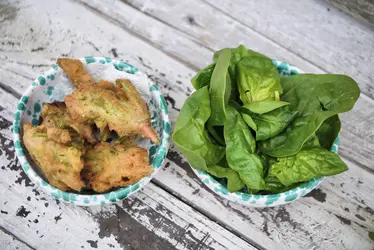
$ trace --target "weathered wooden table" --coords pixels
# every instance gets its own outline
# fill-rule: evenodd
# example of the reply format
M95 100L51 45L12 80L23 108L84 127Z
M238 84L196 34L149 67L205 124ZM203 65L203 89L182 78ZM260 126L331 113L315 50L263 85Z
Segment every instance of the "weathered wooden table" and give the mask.
M192 249L374 249L374 242L369 240L368 233L374 229L374 30L322 1L301 1L191 0L187 1L169 0L130 1L100 0L43 1L39 0L0 0L0 213L0 249ZM174 122L185 99L192 90L189 80L197 70L210 63L213 51L242 44L274 58L290 62L307 72L319 73L328 72L349 74L359 83L362 93L353 111L342 115L342 125L340 154L351 170L340 175L328 178L308 196L288 205L265 209L248 208L221 199L204 187L175 148L171 147L164 167L153 181L135 195L117 204L85 208L59 202L46 195L26 177L17 162L11 137L12 120L18 99L35 77L50 68L60 56L79 57L89 55L114 57L128 61L149 75L160 87L169 105L171 120Z

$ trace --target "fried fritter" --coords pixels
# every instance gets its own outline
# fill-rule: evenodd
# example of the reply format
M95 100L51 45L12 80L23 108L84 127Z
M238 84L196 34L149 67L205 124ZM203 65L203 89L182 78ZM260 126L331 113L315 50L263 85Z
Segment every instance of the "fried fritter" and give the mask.
M150 123L150 116L146 105L137 91L130 81L120 79L116 81L115 88L110 88L104 80L100 86L96 84L83 84L71 94L64 99L69 113L74 120L81 122L87 122L91 121L95 123L98 128L103 131L107 125L110 130L115 130L120 137L135 135L139 134L152 140L153 142L158 143L158 138Z
M71 189L78 191L85 185L80 177L80 173L84 165L82 158L83 153L84 155L83 141L76 141L72 142L68 145L62 144L48 138L47 135L47 128L42 125L34 128L29 122L23 125L23 142L33 160L41 169L44 173L50 184L63 191Z
M82 173L83 177L88 180L88 186L98 193L105 192L113 188L127 186L135 183L144 177L153 172L152 168L149 163L148 155L145 149L137 147L131 147L129 148L123 145L114 145L103 142L95 145L95 146L88 148L85 157L85 167Z
M70 143L71 141L70 131L66 129L62 129L50 127L48 128L47 126L46 130L48 139L49 139L53 140L59 143L66 144Z
M56 102L52 104L45 104L42 109L42 113L41 115L43 119L43 125L49 128L63 129L67 129L72 128L88 141L88 142L93 144L97 142L97 140L93 133L93 129L92 125L72 119L66 109L66 105L61 102ZM47 134L53 133L56 135L63 132L60 130L53 130ZM57 142L65 143L61 141L57 141Z
M138 146L137 145L136 141L137 137L138 136L124 136L126 137L119 138L111 143L116 144L120 144L127 148L134 147Z
M114 91L116 90L116 86L112 83L108 81L104 80L100 80L97 82L97 86L101 87L101 88L110 90Z
M82 63L80 60L67 58L58 58L57 61L58 66L67 74L69 78L76 87L79 87L79 85L84 84L94 83L94 81L90 75L85 71Z

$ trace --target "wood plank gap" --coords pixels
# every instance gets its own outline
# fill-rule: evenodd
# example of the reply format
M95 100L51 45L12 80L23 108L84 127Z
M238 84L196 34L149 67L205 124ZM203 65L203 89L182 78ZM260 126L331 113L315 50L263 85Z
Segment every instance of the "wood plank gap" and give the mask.
M14 96L19 99L20 99L22 95L17 92L16 90L4 83L0 81L0 88L1 88L8 93Z
M339 154L343 160L347 160L353 163L359 167L363 170L368 172L370 174L374 174L374 170L362 164L353 158L348 155L344 153L339 153Z
M169 27L182 33L188 37L188 39L201 46L207 49L208 50L212 51L212 55L216 51L202 43L186 32L184 30L173 26L161 19L155 16L152 16L146 12L143 12L141 9L129 4L126 0L121 0L119 1L126 5L130 8L136 11L140 12L146 16L147 16L160 22Z
M255 248L259 250L266 250L266 248L258 244L258 243L247 237L242 233L227 225L220 222L219 218L216 217L209 213L205 210L198 207L192 202L187 200L182 196L179 195L167 186L162 183L154 178L150 181L155 185L163 190L173 196L177 199L183 202L189 206L198 213L199 213L206 217L210 220L216 223L233 234L234 235L242 239ZM201 185L205 185L202 182Z
M357 20L367 25L368 24L374 27L374 1L370 0L356 0L352 1L344 0L328 0L327 2L333 6L333 7L338 9L353 17Z
M107 15L90 6L89 5L78 0L71 0L83 6L94 13L113 24L124 30L139 39L145 42L163 53L181 63L187 67L195 71L197 71L201 69L192 64L187 62L184 60L172 54L165 51L159 46L158 46L150 40L146 39L138 34L122 25L122 23Z
M31 249L35 250L36 249L31 246L31 245L19 238L14 234L6 229L0 225L0 230L4 232L6 234L14 238L18 241L24 244Z

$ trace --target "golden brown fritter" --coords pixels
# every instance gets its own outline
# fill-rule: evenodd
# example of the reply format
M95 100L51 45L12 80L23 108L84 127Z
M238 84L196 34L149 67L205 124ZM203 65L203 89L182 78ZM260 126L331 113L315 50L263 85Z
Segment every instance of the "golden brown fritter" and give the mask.
M42 124L47 127L50 128L63 129L67 129L72 128L88 141L88 142L93 144L97 142L97 140L93 133L93 129L92 125L72 119L66 109L66 105L61 102L56 102L52 104L45 104L42 109L42 115L43 120ZM58 133L57 131L53 131L54 133ZM62 141L56 141L62 143ZM62 131L59 132L62 133Z
M25 123L23 129L23 142L33 160L41 169L44 173L50 184L63 191L71 189L79 191L84 187L84 183L80 177L80 173L84 165L82 158L81 158L84 153L84 150L82 142L76 141L68 145L58 143L52 140L47 137L47 128L44 126L33 127L30 123Z
M137 147L132 147L128 148L123 145L114 145L103 142L105 143L100 143L88 149L85 156L85 167L81 174L88 180L88 186L98 193L105 192L113 188L127 186L135 183L144 177L153 172L152 168L149 163L148 155L145 149Z
M85 71L82 63L80 60L67 58L58 58L57 63L60 68L66 73L72 82L76 87L79 87L79 85L88 83L92 83L94 82L91 76Z
M146 105L137 91L130 81L120 79L116 81L116 85L114 89L102 87L106 83L102 83L100 88L97 84L84 84L64 99L69 113L74 120L81 122L87 122L91 121L95 123L98 128L103 131L107 125L110 130L116 131L120 137L135 135L141 135L150 139L154 142L158 144L158 138L150 123L150 116Z
M104 80L100 80L97 82L97 86L101 87L101 88L110 90L114 91L116 90L116 86L112 83L108 81Z
M47 138L59 143L66 144L70 143L71 141L70 131L66 129L62 129L51 127L47 127L46 130L47 134ZM43 126L45 125L40 125Z
M136 142L137 136L124 136L126 137L119 138L111 143L114 144L120 144L127 148L134 147L138 146L137 145Z

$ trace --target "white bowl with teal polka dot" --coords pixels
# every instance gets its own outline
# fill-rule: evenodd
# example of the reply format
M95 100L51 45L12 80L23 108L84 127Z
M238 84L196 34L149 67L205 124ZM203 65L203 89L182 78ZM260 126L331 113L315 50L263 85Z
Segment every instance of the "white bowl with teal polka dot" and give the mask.
M149 182L160 169L168 151L170 138L170 126L167 106L165 101L157 86L143 73L139 72L137 68L125 62L115 60L105 57L86 57L80 59L84 65L85 68L96 81L102 79L114 82L117 78L125 78L130 80L137 89L148 106L151 117L151 123L161 142L157 145L147 140L140 141L139 143L148 150L150 163L154 171L153 173L143 178L133 185L117 189L111 192L99 194L93 193L84 193L64 192L50 185L43 177L41 170L32 161L22 143L22 128L24 123L31 122L35 127L38 123L43 104L57 101L63 101L66 96L72 92L75 88L62 70L56 65L33 81L21 98L18 104L14 119L13 130L14 144L19 161L23 169L30 179L40 187L45 192L51 195L57 199L72 203L76 205L85 206L101 205L118 201L124 199L139 190Z
M283 193L267 195L254 195L246 193L238 192L229 192L226 186L223 185L205 171L199 171L192 168L195 173L202 182L211 190L215 193L224 198L233 202L242 204L247 206L254 207L271 207L286 204L296 200L304 196L310 192L317 187L322 182L323 178L315 178L304 184L298 187ZM301 73L303 72L294 66L280 61L273 60L273 62L276 66L281 76L289 76ZM330 151L337 153L338 151L339 136L335 141Z

